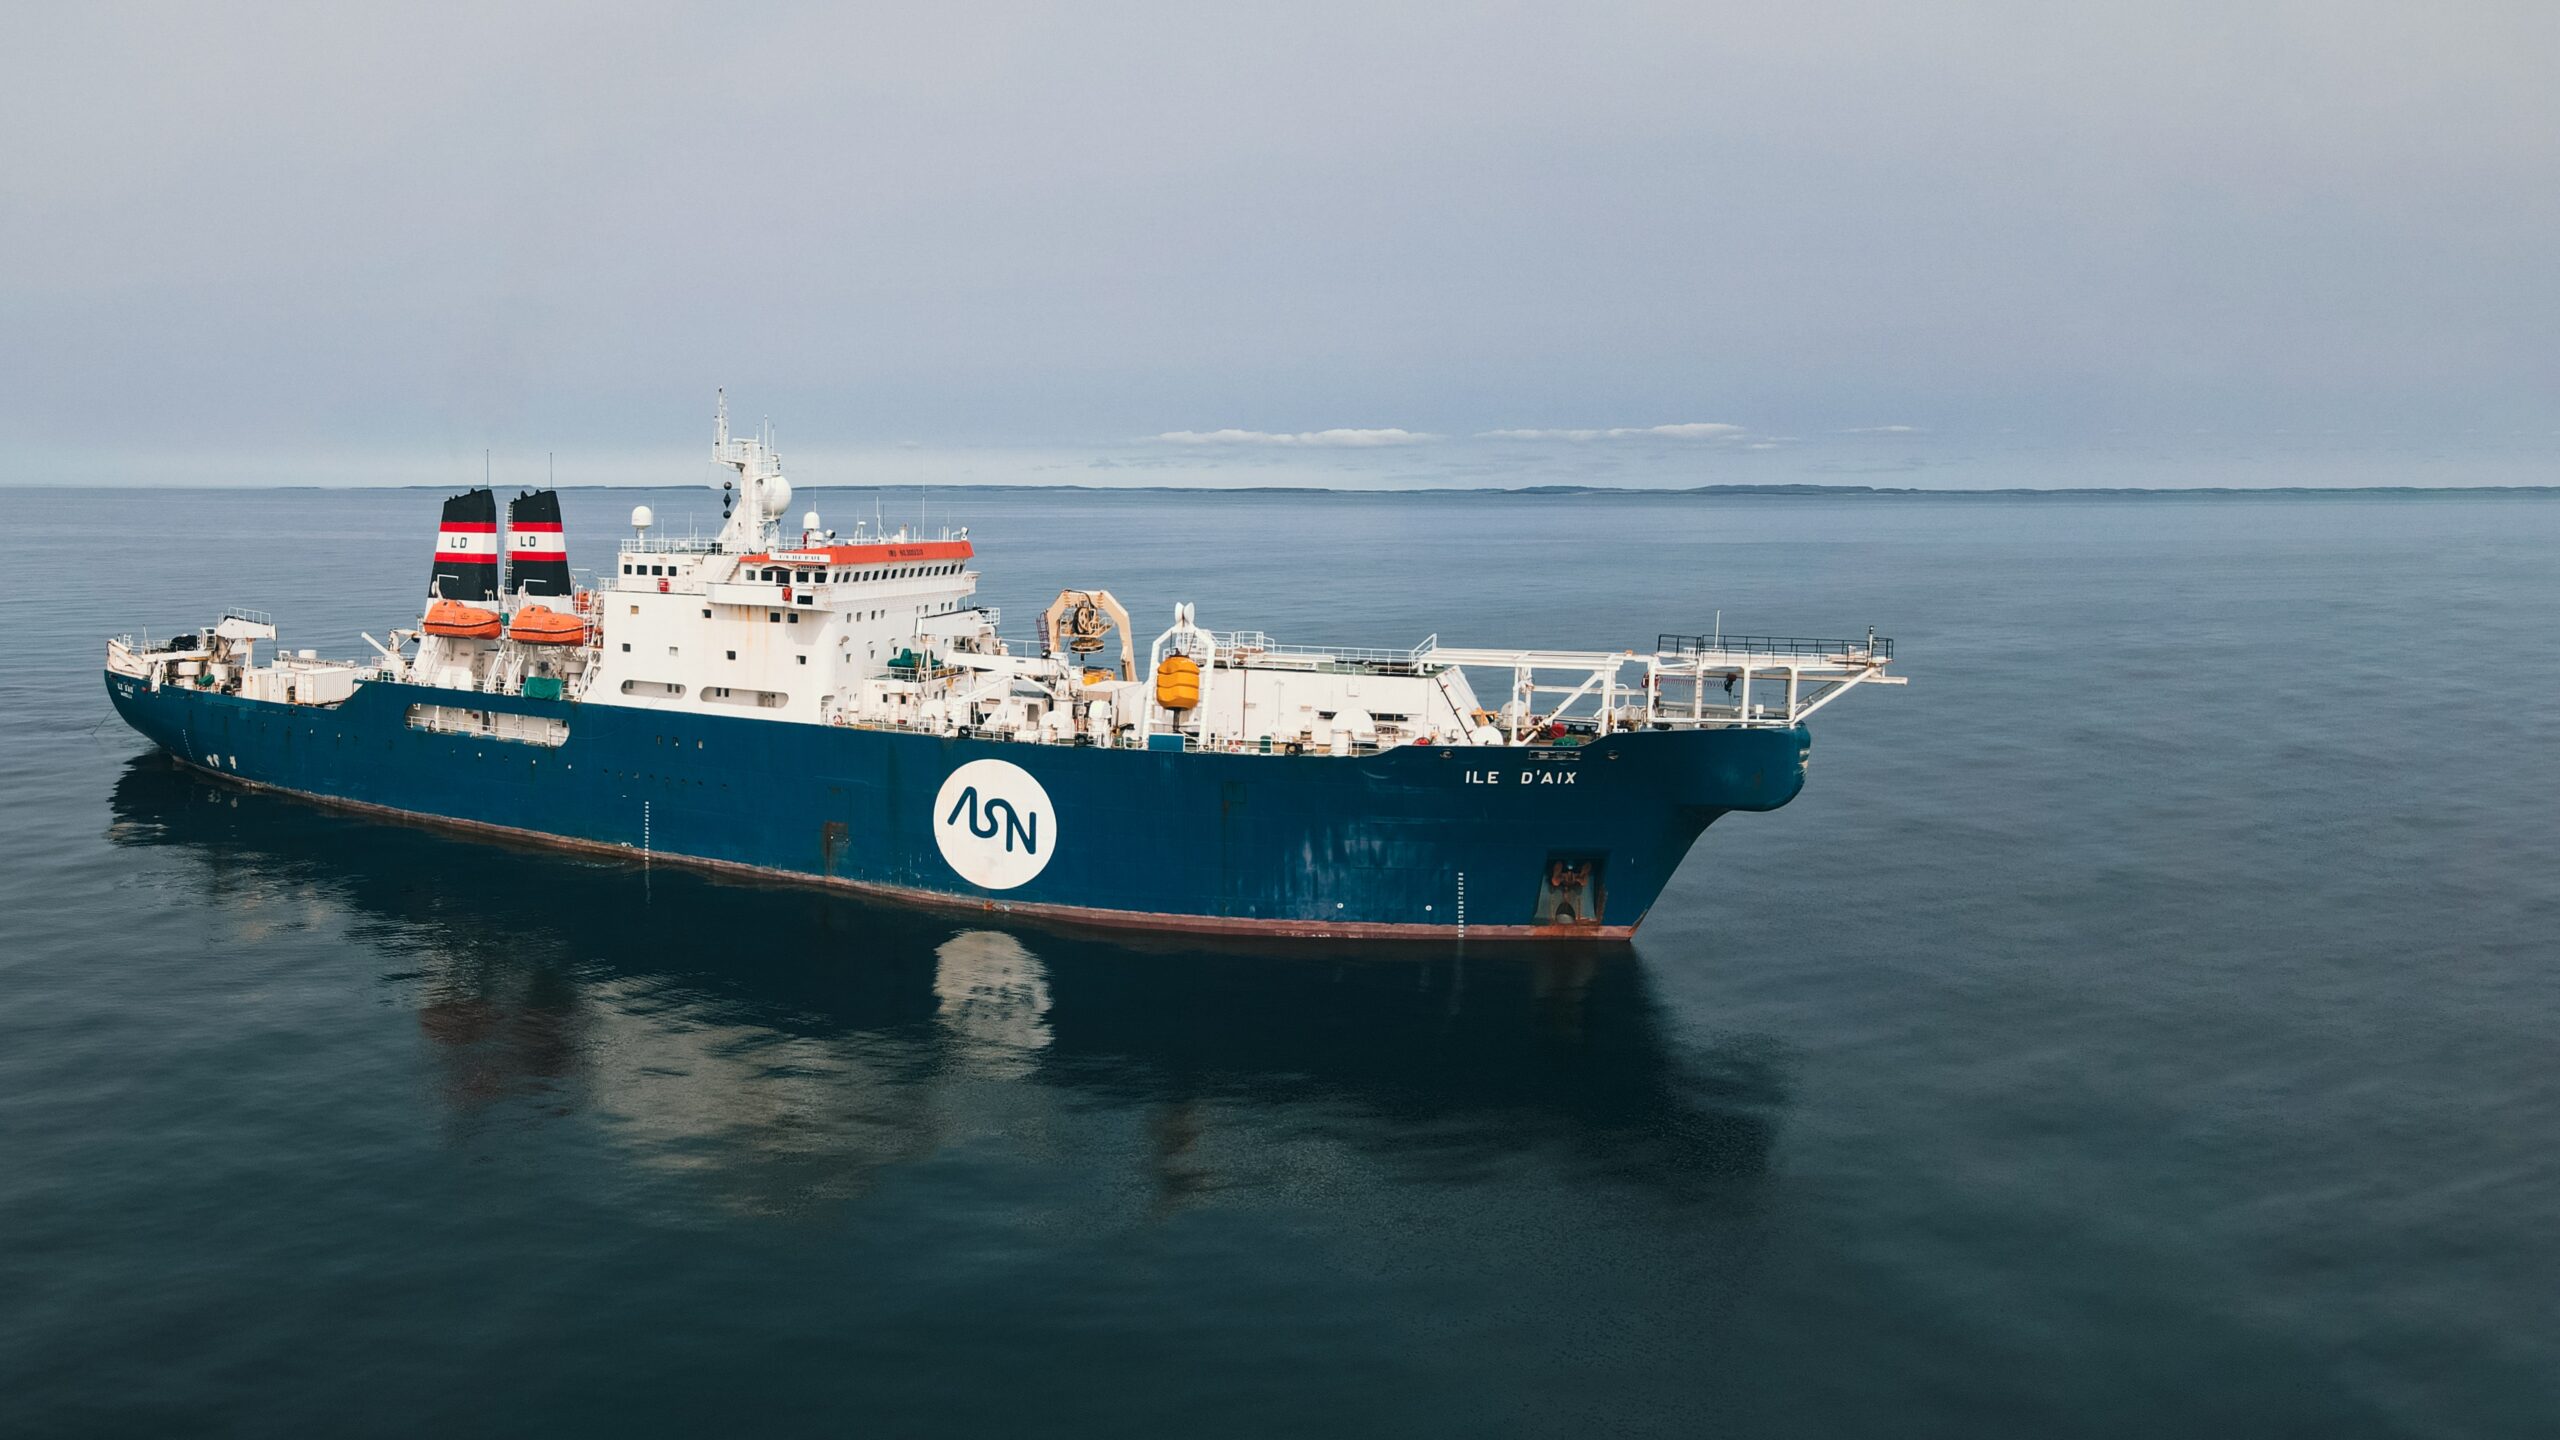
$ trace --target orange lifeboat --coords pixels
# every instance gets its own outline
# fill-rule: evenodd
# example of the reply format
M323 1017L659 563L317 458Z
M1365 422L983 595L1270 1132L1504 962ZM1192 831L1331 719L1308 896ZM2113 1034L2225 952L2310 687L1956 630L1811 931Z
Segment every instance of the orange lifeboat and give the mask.
M513 615L506 632L509 639L526 644L551 645L575 645L584 643L587 633L586 623L575 615L555 611L541 605L527 604Z
M1179 711L1195 708L1200 702L1200 667L1196 661L1185 655L1174 653L1165 656L1158 666L1155 681L1157 703L1165 709Z
M496 612L448 599L437 599L428 607L423 626L427 634L451 638L490 639L500 635L502 621Z

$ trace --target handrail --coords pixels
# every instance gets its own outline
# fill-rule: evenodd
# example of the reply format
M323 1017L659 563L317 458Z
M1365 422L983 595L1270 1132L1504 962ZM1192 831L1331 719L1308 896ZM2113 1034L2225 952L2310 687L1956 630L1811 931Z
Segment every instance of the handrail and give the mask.
M1894 640L1870 635L1862 639L1831 639L1771 636L1664 634L1659 634L1656 653L1667 657L1719 652L1820 657L1854 655L1889 660L1894 657Z
M1419 666L1438 642L1437 634L1406 650L1376 647L1288 644L1275 641L1266 633L1258 631L1209 632L1220 653L1229 656L1250 654L1280 659L1331 661L1341 664Z

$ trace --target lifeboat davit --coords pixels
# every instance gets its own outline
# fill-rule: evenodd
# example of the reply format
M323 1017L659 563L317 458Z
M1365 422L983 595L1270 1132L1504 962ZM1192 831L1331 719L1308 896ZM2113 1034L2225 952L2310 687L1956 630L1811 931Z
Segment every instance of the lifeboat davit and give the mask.
M544 606L529 604L516 611L507 627L507 637L519 643L543 645L575 645L584 643L587 633L586 623L577 616L552 610Z
M423 626L427 634L451 638L492 639L501 633L501 618L496 612L448 599L437 599L428 607Z

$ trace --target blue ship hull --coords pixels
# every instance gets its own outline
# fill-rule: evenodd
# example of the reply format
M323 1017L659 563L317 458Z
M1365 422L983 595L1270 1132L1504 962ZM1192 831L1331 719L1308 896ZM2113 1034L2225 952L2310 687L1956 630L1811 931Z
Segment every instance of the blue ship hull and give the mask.
M1561 747L1401 747L1359 757L1252 755L1101 749L770 721L444 690L375 679L330 708L258 701L107 674L110 699L125 720L180 761L234 780L400 817L584 849L821 884L950 908L999 911L1069 923L1307 936L1629 937L1707 824L1728 811L1776 809L1801 789L1811 736L1802 728L1628 732ZM421 704L559 719L569 734L557 747L416 728L408 717ZM978 775L1014 775L1024 791L961 783Z

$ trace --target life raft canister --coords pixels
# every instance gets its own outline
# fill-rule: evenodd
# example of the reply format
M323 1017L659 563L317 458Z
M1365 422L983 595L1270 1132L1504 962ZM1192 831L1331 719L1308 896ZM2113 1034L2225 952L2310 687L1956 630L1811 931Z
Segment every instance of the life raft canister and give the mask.
M1155 678L1156 697L1158 704L1169 710L1186 710L1198 706L1200 694L1199 667L1195 661L1185 655L1173 654L1165 657L1159 664Z
M423 625L426 633L442 637L482 639L495 638L501 633L501 618L496 612L449 599L437 599L429 606Z
M514 614L506 632L509 639L526 644L551 645L574 645L583 643L586 638L586 624L579 617L552 610L540 605L528 604Z

